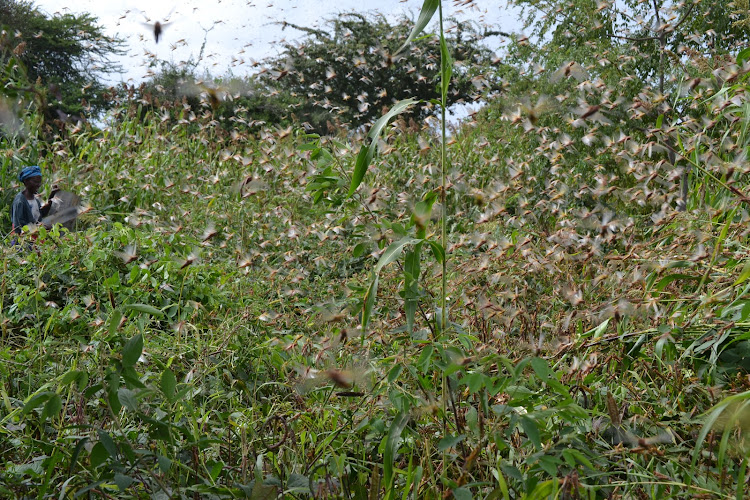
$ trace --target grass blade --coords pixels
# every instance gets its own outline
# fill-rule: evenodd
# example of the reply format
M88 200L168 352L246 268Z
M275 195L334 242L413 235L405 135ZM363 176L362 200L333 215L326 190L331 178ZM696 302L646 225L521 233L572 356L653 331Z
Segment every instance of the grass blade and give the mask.
M387 490L386 494L386 498L390 498L392 490L393 476L394 472L393 467L398 446L401 435L409 420L409 414L404 412L399 412L394 419L389 430L386 443L383 457L384 475Z
M368 135L369 144L363 145L357 157L355 167L347 197L351 197L361 183L374 155L377 148L377 140L383 129L392 118L406 110L417 101L413 98L409 98L398 102L392 107L390 111L377 120L373 125Z
M450 53L448 49L445 37L441 34L440 42L441 52L441 93L443 106L447 103L447 95L451 80L452 75L453 63Z
M406 40L400 48L396 52L396 54L400 53L405 48L421 33L433 17L439 6L440 0L425 0L417 20L411 32Z
M160 310L152 306L145 304L136 303L132 304L125 304L123 307L124 309L138 312L144 313L160 318L164 317L164 313Z

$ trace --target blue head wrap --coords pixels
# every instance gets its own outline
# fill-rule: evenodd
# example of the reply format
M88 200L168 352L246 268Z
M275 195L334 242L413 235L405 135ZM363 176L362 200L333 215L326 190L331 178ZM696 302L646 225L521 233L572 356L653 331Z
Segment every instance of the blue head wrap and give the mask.
M37 176L41 176L41 170L39 166L33 165L35 166L28 166L22 169L19 175L19 180L22 182L29 178Z

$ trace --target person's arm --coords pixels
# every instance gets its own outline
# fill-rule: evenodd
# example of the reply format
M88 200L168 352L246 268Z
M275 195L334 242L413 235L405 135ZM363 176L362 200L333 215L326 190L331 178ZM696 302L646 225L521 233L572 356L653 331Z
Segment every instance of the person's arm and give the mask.
M52 200L56 194L59 190L56 185L54 185L48 199L47 203L40 207L40 213L42 217L46 217L48 215L52 205Z
M42 217L46 217L48 215L51 208L51 201L49 201L45 204L40 206L40 213Z

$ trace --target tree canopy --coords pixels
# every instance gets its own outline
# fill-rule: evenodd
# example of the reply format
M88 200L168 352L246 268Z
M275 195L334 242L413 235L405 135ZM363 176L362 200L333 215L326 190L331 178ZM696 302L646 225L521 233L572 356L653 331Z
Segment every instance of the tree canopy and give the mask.
M36 8L32 2L21 0L0 0L0 27L5 31L0 48L0 61L5 67L12 58L15 66L20 67L29 84L38 84L34 89L48 117L64 119L67 114L96 114L107 105L102 94L106 86L103 80L109 75L119 73L122 69L110 59L123 51L123 41L106 35L94 16L90 14L72 14L68 13L49 15Z
M383 109L404 98L414 97L428 102L426 106L413 108L413 116L423 117L431 113L429 102L439 96L437 88L440 68L438 39L432 37L396 53L407 37L413 23L405 16L392 23L381 14L364 14L349 12L327 20L320 29L310 28L282 22L282 28L291 28L304 32L305 36L298 43L286 42L280 56L267 61L268 69L262 77L268 87L287 93L298 102L293 107L298 118L319 129L328 124L340 123L357 126L381 115ZM478 26L467 21L452 20L447 37L456 66L450 88L449 103L453 104L475 100L481 97L480 89L485 81L482 75L492 64L492 52L480 42L485 36Z

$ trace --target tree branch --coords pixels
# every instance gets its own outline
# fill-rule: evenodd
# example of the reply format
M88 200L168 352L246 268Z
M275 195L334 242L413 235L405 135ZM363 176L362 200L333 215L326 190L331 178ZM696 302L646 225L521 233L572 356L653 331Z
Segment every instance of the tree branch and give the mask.
M637 38L620 35L612 34L613 35L609 35L614 38L623 39L636 42L659 40L659 37L655 36Z
M511 34L503 31L495 30L486 30L482 35L483 39L484 38L491 36L498 36L511 37Z
M289 26L297 30L316 35L316 36L325 38L329 38L327 33L321 30L300 26L296 24L285 21L276 22L272 24L282 25L282 31L288 26Z

